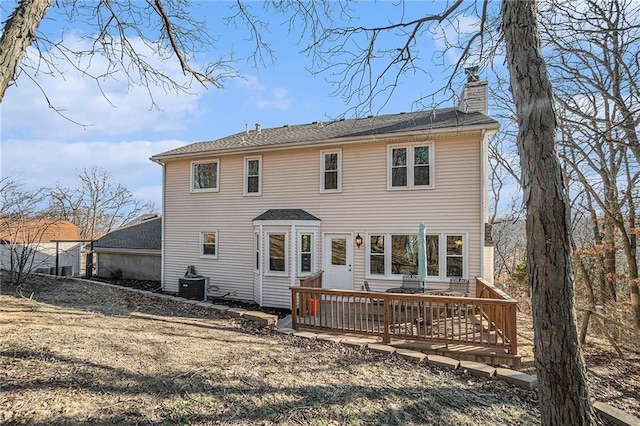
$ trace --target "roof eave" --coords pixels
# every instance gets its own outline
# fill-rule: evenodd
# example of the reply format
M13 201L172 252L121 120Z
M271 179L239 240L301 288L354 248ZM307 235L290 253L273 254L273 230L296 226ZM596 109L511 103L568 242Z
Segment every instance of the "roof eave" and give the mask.
M450 127L422 130L368 135L353 137L348 137L334 138L311 141L290 142L271 145L262 145L240 146L215 150L167 155L157 155L150 157L151 161L161 164L168 160L175 160L206 156L211 156L237 154L261 151L274 151L302 147L308 148L310 147L365 143L369 143L373 141L382 141L389 139L420 135L428 136L450 134L458 134L466 132L483 131L488 135L495 134L501 125L496 121L495 123L489 123L466 126Z

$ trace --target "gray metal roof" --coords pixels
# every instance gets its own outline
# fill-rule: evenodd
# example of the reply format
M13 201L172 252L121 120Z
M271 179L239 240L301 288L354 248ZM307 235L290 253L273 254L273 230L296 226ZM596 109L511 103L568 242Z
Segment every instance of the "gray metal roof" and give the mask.
M163 160L175 157L221 152L238 149L262 148L294 143L315 142L371 136L389 135L394 133L417 132L427 132L437 129L460 129L464 127L475 126L498 127L497 121L479 112L464 113L455 108L445 108L436 110L411 113L390 114L357 119L344 119L326 122L315 122L308 124L285 126L258 130L252 129L246 132L242 132L212 141L197 142L152 156L151 160Z
M320 221L320 219L301 209L271 209L266 211L254 219L254 221L265 220L288 220L292 221L297 220L316 221Z
M161 244L162 222L161 217L157 216L150 219L138 218L141 220L131 221L140 223L134 224L130 223L116 230L109 233L92 243L94 248L126 249L139 250L161 250Z

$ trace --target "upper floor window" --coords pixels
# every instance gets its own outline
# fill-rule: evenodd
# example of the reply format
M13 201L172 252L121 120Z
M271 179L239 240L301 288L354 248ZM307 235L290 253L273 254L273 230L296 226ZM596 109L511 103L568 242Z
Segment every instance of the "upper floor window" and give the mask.
M191 162L191 192L210 191L219 191L219 160L212 160L205 162Z
M205 231L200 233L200 248L201 246L200 256L203 257L217 258L217 231Z
M244 195L261 195L261 157L259 156L257 157L249 157L245 158L245 172Z
M397 145L389 146L388 157L388 187L391 189L405 189L428 188L433 187L433 143L421 143L423 144L401 145Z
M321 192L340 192L342 183L342 150L337 150L335 151L325 151L321 152Z

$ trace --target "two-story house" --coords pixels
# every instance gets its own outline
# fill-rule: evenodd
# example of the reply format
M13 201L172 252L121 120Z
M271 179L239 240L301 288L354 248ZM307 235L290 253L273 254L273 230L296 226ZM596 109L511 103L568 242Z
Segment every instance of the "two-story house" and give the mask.
M152 160L163 166L162 286L165 291L176 292L188 266L193 264L199 274L210 277L211 284L233 297L272 307L290 308L290 286L298 285L300 279L322 269L324 288L360 290L365 279L374 291L397 287L403 275L417 273L417 236L420 222L426 223L428 281L446 283L452 277L492 279L493 250L485 241L487 210L487 137L498 130L498 123L487 115L487 84L470 77L457 107L413 113L403 113L263 129L259 126L221 139L191 144L153 156Z

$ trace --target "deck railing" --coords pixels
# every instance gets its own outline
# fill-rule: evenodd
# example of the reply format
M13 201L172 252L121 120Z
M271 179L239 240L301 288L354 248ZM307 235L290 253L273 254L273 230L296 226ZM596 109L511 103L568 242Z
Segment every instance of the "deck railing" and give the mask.
M291 287L292 303L292 324L294 329L306 328L357 334L380 336L385 344L393 339L417 340L441 343L448 347L455 344L505 350L512 355L517 355L516 316L516 301L479 278L476 283L476 297L466 297L413 294L383 293L363 291L335 290L305 287Z
M323 271L319 271L311 275L300 279L300 287L315 288L322 288L322 283Z

